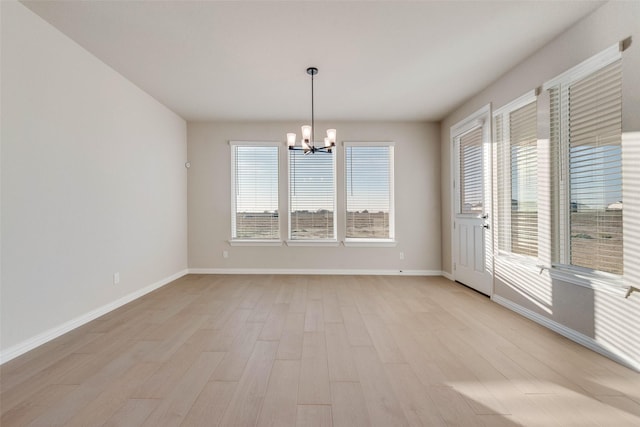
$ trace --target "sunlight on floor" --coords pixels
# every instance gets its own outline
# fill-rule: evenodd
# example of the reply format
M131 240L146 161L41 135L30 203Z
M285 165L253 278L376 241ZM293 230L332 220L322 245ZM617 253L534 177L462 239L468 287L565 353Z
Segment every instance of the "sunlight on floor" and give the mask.
M640 424L640 403L634 401L613 390L605 395L593 397L581 392L579 387L571 389L552 382L521 380L486 382L448 382L447 384L462 396L477 415L500 415L513 422L529 425L610 425L611 418L615 417L618 426L635 426ZM525 392L534 389L538 392Z

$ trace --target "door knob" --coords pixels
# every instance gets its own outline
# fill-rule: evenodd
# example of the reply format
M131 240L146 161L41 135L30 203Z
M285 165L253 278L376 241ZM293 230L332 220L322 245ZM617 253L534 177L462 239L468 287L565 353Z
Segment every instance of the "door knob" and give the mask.
M489 229L490 228L489 224L484 224L483 227L485 229Z

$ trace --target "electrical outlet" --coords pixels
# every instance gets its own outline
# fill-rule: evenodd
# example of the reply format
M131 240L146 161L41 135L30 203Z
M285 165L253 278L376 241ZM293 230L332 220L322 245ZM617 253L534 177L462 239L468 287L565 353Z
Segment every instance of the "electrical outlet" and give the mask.
M404 252L400 252L399 254L399 258L400 260L404 260Z
M120 282L120 276L119 272L117 272L113 274L113 283L115 284L119 284Z
M223 253L223 258L225 258L225 259L229 257L229 252L226 250L224 250Z

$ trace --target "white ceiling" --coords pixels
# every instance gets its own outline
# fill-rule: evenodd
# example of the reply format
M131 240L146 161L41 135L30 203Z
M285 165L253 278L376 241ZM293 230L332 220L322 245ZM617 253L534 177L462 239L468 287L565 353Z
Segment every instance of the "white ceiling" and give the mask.
M141 88L187 120L301 120L310 116L310 79L305 71L308 66L319 67L319 75L315 78L316 118L330 120L439 120L453 109L602 4L594 1L357 1L226 1L50 1L22 1L31 9Z

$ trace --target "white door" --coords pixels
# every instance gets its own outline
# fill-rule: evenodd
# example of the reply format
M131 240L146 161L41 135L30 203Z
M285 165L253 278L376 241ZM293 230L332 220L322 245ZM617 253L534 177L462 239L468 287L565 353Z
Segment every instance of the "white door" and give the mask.
M453 156L454 165L453 194L455 199L453 225L453 273L454 279L488 296L492 295L492 243L490 225L491 190L490 155L490 111L488 106L452 128Z

